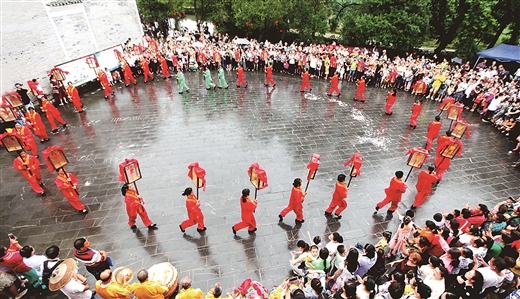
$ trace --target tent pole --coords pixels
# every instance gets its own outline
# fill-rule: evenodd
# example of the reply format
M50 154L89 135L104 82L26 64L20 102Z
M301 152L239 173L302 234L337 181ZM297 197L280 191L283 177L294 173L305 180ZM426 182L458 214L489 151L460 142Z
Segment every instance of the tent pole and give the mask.
M477 65L481 57L479 56L477 60L474 65L473 69L475 69L475 68Z

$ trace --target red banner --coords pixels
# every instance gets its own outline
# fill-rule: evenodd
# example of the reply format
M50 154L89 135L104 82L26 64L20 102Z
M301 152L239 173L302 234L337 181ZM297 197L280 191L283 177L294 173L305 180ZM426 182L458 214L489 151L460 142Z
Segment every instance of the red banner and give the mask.
M205 178L206 172L203 168L200 167L198 162L194 162L190 164L189 163L188 168L189 170L188 175L192 180L197 188L198 188L202 187L204 192L206 188L206 182Z
M429 157L428 151L424 149L421 147L412 147L414 148L410 148L406 153L405 156L409 156L409 158L407 162L407 165L413 167L418 168L422 167L423 164L426 163Z
M362 165L362 154L358 153L355 153L349 160L344 163L344 167L346 167L350 164L352 164L350 174L350 176L354 177L360 175L360 169Z
M248 172L248 174L250 178L250 180L253 184L258 190L262 190L268 186L267 176L265 170L262 169L258 163L254 163L249 167Z
M318 169L320 160L320 155L313 153L311 157L310 163L306 166L309 170L307 178L308 182L309 181L315 177L317 169Z
M141 174L138 160L137 160L133 158L129 159L125 159L125 161L119 164L119 175L118 180L122 182L131 183L132 183L142 178Z
M59 146L55 145L49 147L42 151L42 154L46 163L46 164L51 171L57 170L57 169L62 167L68 164L68 161L64 153L64 149Z

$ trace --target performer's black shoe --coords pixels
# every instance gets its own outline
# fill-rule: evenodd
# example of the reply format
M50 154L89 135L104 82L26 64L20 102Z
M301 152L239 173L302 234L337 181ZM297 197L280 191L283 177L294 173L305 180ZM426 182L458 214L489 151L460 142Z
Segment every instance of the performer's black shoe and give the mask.
M179 92L179 94L183 94L183 92Z
M248 87L247 83L244 88L247 88Z
M217 88L222 89L222 87L220 86Z
M130 228L131 230L132 228L132 230L137 228L137 226L136 225L132 225Z
M43 140L45 141L45 142L50 140L51 139L47 138Z
M63 123L63 125L64 130L67 126L66 122L64 125Z
M358 101L355 97L354 101Z
M279 217L279 222L283 221L283 217L281 215L277 216Z
M228 89L229 87L230 86L226 86L225 89Z
M158 229L157 224L153 223L155 224L153 224L149 226L148 227L149 230L157 230Z
M185 233L185 231L180 224L179 227L181 231L181 232Z
M205 227L202 229L198 229L197 227L197 231L200 233L205 231L208 229Z
M393 211L387 210L387 214L392 214L395 212Z
M340 97L341 94L339 94L341 93L337 94L337 97Z
M126 85L125 86L125 87L129 87L129 84L128 84Z
M303 219L301 220L295 220L295 223L298 224L304 223L306 221Z
M235 231L234 227L233 225L232 230L233 234L236 235L236 229Z
M256 228L252 230L248 230L248 233L251 234L255 233L257 230L257 228Z
M312 89L310 89L310 92L312 92Z
M326 212L324 212L324 215L327 216L332 216L332 213Z
M273 87L274 89L276 86L276 84L274 84Z
M85 209L81 210L81 213L86 214L88 213L88 211L85 207Z
M45 191L40 193L41 196L45 196L46 195Z
M210 90L212 88L207 88L205 89Z
M375 208L375 212L372 214L377 214L378 210L379 212L379 208L377 205Z
M40 140L41 143L44 143L46 141L44 140Z
M266 84L265 83L265 87L268 87L270 85Z
M326 95L330 97L331 95L332 94L328 94Z
M237 84L237 88L240 88L242 86L238 85Z
M51 133L56 134L60 131L57 129L55 129L51 131Z
M303 91L305 90L300 90L301 93L305 92Z
M417 209L417 207L413 205L409 208L413 210Z
M338 220L342 218L342 216L340 215L335 214L334 218Z
M42 183L40 183L39 186L42 187L45 185Z
M103 97L106 99L108 99L108 96Z
M188 93L191 91L189 89L185 91Z

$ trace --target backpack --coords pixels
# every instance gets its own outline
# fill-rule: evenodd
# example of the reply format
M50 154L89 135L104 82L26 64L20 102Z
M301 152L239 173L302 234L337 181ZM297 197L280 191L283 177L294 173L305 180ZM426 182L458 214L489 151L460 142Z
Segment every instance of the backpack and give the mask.
M49 283L49 280L55 268L56 268L64 261L60 260L51 268L48 268L48 262L50 261L46 260L48 261L43 262L42 277L42 283L46 286L48 287Z

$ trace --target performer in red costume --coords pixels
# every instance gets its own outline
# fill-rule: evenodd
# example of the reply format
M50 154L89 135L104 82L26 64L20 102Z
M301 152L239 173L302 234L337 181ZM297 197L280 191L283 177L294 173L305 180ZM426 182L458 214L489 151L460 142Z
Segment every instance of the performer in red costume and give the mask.
M255 232L257 229L256 224L256 220L254 216L254 213L257 207L257 199L252 200L249 198L250 190L246 188L242 190L242 195L240 199L241 213L241 217L242 221L236 224L232 228L233 234L242 229L248 227L248 231L250 234Z
M161 71L165 80L169 78L171 78L171 74L169 73L168 68L167 62L165 58L163 56L159 55L158 58L159 63L160 61L161 67Z
M122 193L125 198L126 210L129 218L128 223L131 229L136 229L136 221L137 215L139 215L143 223L151 230L157 229L157 225L150 220L146 210L144 207L144 201L141 196L137 193L132 184L125 183L121 189Z
M437 139L437 143L438 143L436 150L436 160L438 156L442 158L440 154L448 144L452 143L454 141L452 137L451 136L452 131L450 130L449 130L444 133L447 135L442 136Z
M122 62L122 66L123 74L125 79L125 83L126 87L128 87L130 83L130 80L135 86L137 83L137 82L129 65L124 59Z
M302 81L301 89L300 92L304 92L306 87L310 92L312 92L312 87L310 86L309 79L309 74L308 69L305 69L301 76L303 80Z
M197 230L199 233L204 231L208 229L204 225L204 216L200 208L200 202L194 194L192 188L188 187L181 195L186 196L186 206L188 217L188 219L182 222L179 226L182 232L184 233L186 228L190 227L197 224Z
M442 126L442 122L440 120L440 116L436 116L434 121L431 122L428 126L428 130L426 136L427 141L426 144L425 149L429 151L432 147L433 140L438 137L438 135Z
M98 73L98 80L100 81L101 85L104 90L104 95L105 99L108 99L109 94L114 94L114 90L110 87L109 81L105 73L101 70L99 70Z
M283 217L285 217L291 210L296 214L296 218L295 223L304 223L303 210L303 202L306 196L306 192L302 191L301 187L302 181L300 178L296 178L293 183L293 186L290 198L290 201L287 207L280 212L279 217L279 221L283 221Z
M243 85L244 83L244 88L247 88L248 85L247 84L244 77L244 71L241 65L238 65L237 70L236 68L238 80L237 83L237 88L240 88L242 83Z
M436 158L434 162L436 174L438 179L436 182L437 185L441 180L442 182L444 172L449 169L451 163L451 159L442 157L438 157L440 158Z
M60 112L56 109L52 103L48 101L46 97L42 97L42 102L41 111L45 113L48 120L51 126L52 131L50 132L55 133L59 132L58 131L58 127L56 126L55 119L64 126L62 128L66 128L67 124L66 123L62 118Z
M335 219L340 219L343 217L340 215L347 207L347 203L346 198L348 194L348 189L345 184L346 176L345 174L338 175L337 180L331 202L325 213L326 216L331 216L333 211L336 207L338 208L335 213Z
M40 161L36 157L28 155L24 150L18 151L18 157L14 159L13 164L13 168L18 171L21 171L24 178L26 178L34 192L38 193L43 196L46 193L42 187L43 185L40 173Z
M49 141L49 137L47 133L46 132L46 128L44 124L41 119L40 114L36 113L34 107L29 107L28 111L26 114L26 116L36 136L40 137L40 142Z
M417 119L420 115L421 111L423 107L422 101L420 98L419 100L415 102L412 108L412 114L410 118L410 128L411 126L414 130L417 126Z
M410 208L414 209L420 206L424 202L431 191L432 185L438 181L438 178L434 170L436 169L432 166L428 166L428 170L422 170L418 177L418 181L416 185L416 188L418 192L415 198L415 201Z
M359 96L361 100L363 103L365 100L365 96L364 94L366 87L365 77L364 76L360 76L362 77L356 82L357 89L355 97L355 101L359 100L358 99Z
M393 114L392 109L391 109L394 104L396 100L397 94L397 89L393 87L392 91L388 92L387 99L386 98L385 114L387 115L391 115Z
M276 85L273 79L272 74L273 69L271 65L272 64L268 64L265 70L266 74L266 81L265 86L268 87L270 82L275 88Z
M58 176L55 180L56 185L61 191L62 189L62 194L66 197L70 204L77 210L85 214L89 212L88 211L85 206L79 201L78 180L76 176L71 173L66 173L61 167L58 171Z
M406 192L407 186L402 180L403 175L404 175L402 171L395 172L395 177L391 181L389 187L385 189L386 197L380 202L376 205L374 215L380 209L389 203L391 203L391 206L386 213L390 214L394 212L397 208L402 197L402 194Z
M149 77L153 80L154 80L154 76L152 75L150 71L149 64L146 58L143 57L140 62L143 72L144 78L144 82L147 83Z
M81 98L80 98L78 90L73 86L71 82L68 82L68 84L67 91L72 100L73 103L78 112L80 113L84 112L83 109L83 105L81 102Z
M26 150L31 150L33 155L37 158L39 157L38 154L38 149L35 141L31 131L28 127L28 125L23 126L17 121L15 124L14 132L18 134L18 136L23 143L23 148ZM6 129L6 131L12 130L10 129Z
M326 95L331 96L332 96L333 92L335 92L337 93L337 97L339 97L341 93L338 87L339 82L339 78L338 73L335 73L331 79L330 78L331 86L331 87L328 94Z

